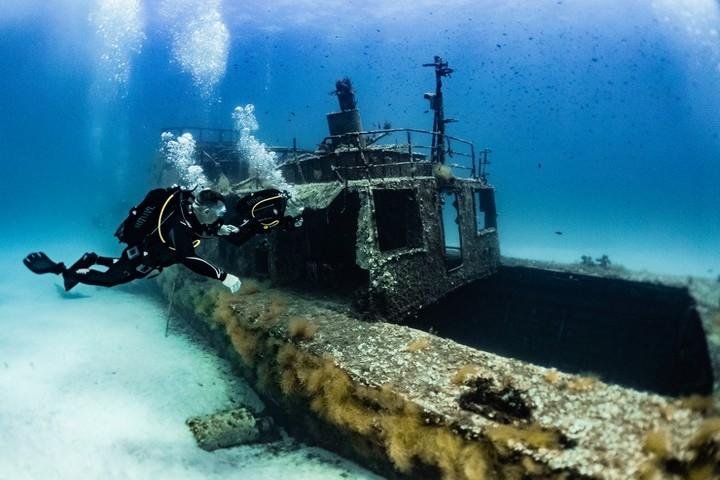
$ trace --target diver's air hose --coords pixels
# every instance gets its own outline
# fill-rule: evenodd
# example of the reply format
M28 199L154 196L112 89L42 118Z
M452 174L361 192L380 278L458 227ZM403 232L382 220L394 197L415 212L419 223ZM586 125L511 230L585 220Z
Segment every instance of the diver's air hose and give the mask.
M162 243L167 245L170 250L176 250L175 248L167 244L167 242L164 238L162 234L161 228L163 221L163 215L166 208L168 204L177 192L174 192L167 198L162 207L159 214L158 221L158 225L156 230ZM193 247L196 248L200 243L200 239L193 240Z
M251 215L254 219L255 217L254 211L260 204L280 198L282 198L282 195L278 195L276 196L264 199L258 202L252 207L251 211ZM281 222L278 220L274 220L274 221L267 223L260 222L265 230L273 227L279 224Z

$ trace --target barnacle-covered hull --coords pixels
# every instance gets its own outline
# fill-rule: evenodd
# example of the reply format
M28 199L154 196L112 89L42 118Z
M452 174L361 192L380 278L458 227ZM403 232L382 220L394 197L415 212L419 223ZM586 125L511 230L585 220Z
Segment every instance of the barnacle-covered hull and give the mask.
M170 271L159 280L164 293L172 294L179 313L213 343L254 386L272 412L293 435L350 456L389 478L578 478L621 479L681 472L685 478L715 469L718 440L717 426L703 416L712 406L645 393L602 382L596 378L570 374L478 350L407 326L358 320L349 305L300 292L247 282L239 294L232 295L179 269Z

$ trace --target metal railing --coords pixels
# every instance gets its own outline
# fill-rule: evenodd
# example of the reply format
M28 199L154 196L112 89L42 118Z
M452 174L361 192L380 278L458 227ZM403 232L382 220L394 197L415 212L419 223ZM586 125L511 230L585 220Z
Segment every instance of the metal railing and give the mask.
M363 168L371 166L393 166L417 163L433 163L439 156L437 152L437 142L431 141L441 133L423 129L407 128L391 128L357 132L353 132L325 137L320 145L320 149L334 148L342 145L357 148L361 155L367 152L381 150L385 148L406 153L408 160L404 162L393 161L384 163L375 161L355 168ZM487 180L490 149L485 148L476 153L473 143L460 137L444 134L444 163L456 171L467 172L466 177ZM238 141L238 131L231 129L186 126L162 128L162 132L169 132L176 136L190 132L197 143L234 144ZM284 163L297 162L298 154L310 152L298 150L294 142L294 147L268 147L268 149L279 154ZM418 143L417 137L426 138ZM424 158L418 159L421 154Z
M394 162L385 164L381 162L373 162L372 166L401 165L421 162L434 163L438 156L436 151L438 147L433 145L432 139L441 133L428 130L410 128L391 128L341 134L326 137L321 143L321 147L326 146L338 147L342 145L359 150L361 154L386 147L395 151L407 152L408 162ZM478 160L473 143L464 139L445 134L444 151L445 164L456 170L460 170L466 172L470 178L486 178L486 167L489 163L488 158L490 149L482 149ZM424 156L424 159L416 160L418 153ZM417 137L425 137L424 141L417 142Z

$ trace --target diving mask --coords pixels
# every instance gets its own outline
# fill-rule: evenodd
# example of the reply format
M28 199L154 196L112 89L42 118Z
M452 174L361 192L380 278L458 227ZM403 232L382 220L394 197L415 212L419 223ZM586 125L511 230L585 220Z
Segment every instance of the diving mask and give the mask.
M196 198L192 205L193 211L200 222L204 224L212 224L226 213L226 205L221 201L217 201L213 203L199 203Z

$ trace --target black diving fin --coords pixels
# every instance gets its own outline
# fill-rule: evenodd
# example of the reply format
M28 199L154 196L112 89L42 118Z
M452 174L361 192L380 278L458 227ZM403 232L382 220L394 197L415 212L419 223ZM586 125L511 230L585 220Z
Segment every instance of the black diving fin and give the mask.
M54 262L43 252L35 252L26 256L23 260L24 265L33 272L37 274L53 273L60 274L65 271L65 266L62 262L58 263Z

